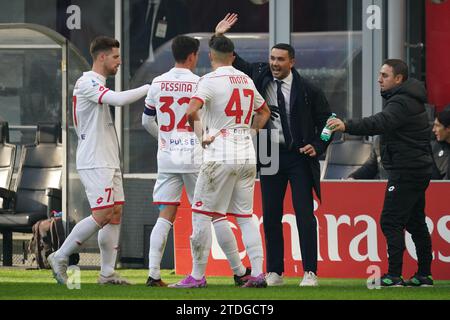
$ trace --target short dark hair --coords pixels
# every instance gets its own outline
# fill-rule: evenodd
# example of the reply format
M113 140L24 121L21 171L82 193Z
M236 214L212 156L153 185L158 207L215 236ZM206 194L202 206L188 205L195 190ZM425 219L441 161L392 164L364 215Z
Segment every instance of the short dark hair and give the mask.
M220 53L233 53L234 51L234 45L232 41L227 37L222 35L220 36L213 35L209 41L209 48Z
M437 117L438 121L445 127L449 127L450 125L450 109L448 110L444 110L439 113Z
M294 48L290 45L285 43L278 43L271 48L274 49L279 49L288 51L289 58L291 59L295 59L295 52Z
M192 53L196 53L199 49L200 43L198 39L183 35L179 35L173 39L171 49L172 47L172 53L174 58L176 62L182 63L186 61L187 57Z
M401 75L403 76L403 82L407 80L408 78L408 73L409 73L407 64L402 60L398 59L386 59L383 63L384 65L388 65L392 67L394 76Z
M105 36L100 36L98 37L97 37L91 42L90 47L90 53L93 59L95 60L100 52L109 51L113 48L120 48L120 44L119 41L113 38Z

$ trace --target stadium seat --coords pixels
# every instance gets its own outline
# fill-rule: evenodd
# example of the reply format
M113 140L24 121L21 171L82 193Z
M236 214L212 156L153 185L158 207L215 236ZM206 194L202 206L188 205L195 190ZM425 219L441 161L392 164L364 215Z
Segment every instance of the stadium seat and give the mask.
M61 211L61 182L63 158L63 149L60 140L61 127L60 124L47 124L41 123L37 125L36 139L35 144L23 146L20 160L19 167L14 189L7 190L2 196L5 205L0 210L0 231L3 235L3 266L12 265L12 232L20 232L31 233L33 224L38 221L49 217L52 210Z
M341 140L333 141L329 146L326 153L325 162L322 171L321 179L345 179L352 172L363 165L369 156L371 151L372 145L368 140L367 142L363 136L352 136L347 134L343 134Z
M14 168L15 157L16 151L16 146L8 143L9 141L9 128L7 122L0 122L0 194L4 194L6 195L10 187L11 182ZM3 208L3 198L0 198L0 209Z

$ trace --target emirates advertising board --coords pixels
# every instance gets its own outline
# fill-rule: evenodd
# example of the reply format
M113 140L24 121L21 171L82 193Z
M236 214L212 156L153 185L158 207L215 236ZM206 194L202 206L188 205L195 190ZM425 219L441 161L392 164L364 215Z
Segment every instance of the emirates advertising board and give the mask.
M379 222L383 204L386 182L322 182L322 204L315 200L314 205L318 231L318 273L320 277L331 278L369 278L376 272L387 273L387 256L386 243ZM447 197L450 193L450 183L442 182L431 182L426 194L426 204L427 224L432 238L433 254L432 272L434 279L450 280L450 205ZM284 229L284 243L285 275L299 277L303 275L300 246L290 188L288 187L284 204L284 215L282 220ZM175 246L175 265L177 274L190 274L192 264L189 237L192 231L190 206L184 193L183 198L174 226ZM233 275L224 254L218 244L212 227L213 241L207 268L207 275ZM404 254L403 275L410 278L417 270L415 247L410 234L405 232L406 249ZM264 235L260 186L258 181L255 186L253 219L259 224L264 243ZM229 222L238 242L240 256L246 266L250 265L235 218L229 217Z

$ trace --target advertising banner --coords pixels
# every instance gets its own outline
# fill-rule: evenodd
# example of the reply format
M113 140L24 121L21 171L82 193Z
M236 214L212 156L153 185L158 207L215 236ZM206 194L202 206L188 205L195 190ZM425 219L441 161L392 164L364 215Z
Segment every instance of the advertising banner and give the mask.
M379 224L383 204L386 182L331 182L322 182L322 204L315 200L314 205L318 228L318 273L320 277L339 278L367 278L375 266L379 267L382 273L387 272L387 253L385 239ZM426 204L427 224L432 237L433 255L432 273L435 279L450 279L450 206L447 198L450 194L450 183L440 182L431 182L426 194ZM285 197L283 218L284 234L284 242L285 276L303 276L300 247L294 210L292 204L292 195L289 187ZM189 237L192 232L190 207L185 194L174 225L175 247L175 265L177 274L189 274L192 266ZM212 227L213 241L207 269L207 275L233 275L224 254L218 244ZM406 249L404 255L403 275L408 278L417 271L415 248L410 234L405 232ZM264 243L264 236L260 186L258 181L255 186L253 219L258 222ZM229 217L229 222L238 242L240 256L246 266L250 266L237 223L233 217Z

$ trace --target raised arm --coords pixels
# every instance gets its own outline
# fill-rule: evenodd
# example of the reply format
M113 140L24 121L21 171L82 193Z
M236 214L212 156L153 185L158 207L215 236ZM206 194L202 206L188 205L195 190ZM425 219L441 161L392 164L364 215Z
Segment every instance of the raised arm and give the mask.
M250 63L241 58L236 52L234 51L235 59L232 66L252 77L256 75L257 71L261 69L261 63ZM237 22L238 18L238 14L234 13L229 13L216 25L215 32L215 36L219 36L223 35L231 29L233 25Z
M216 36L220 36L224 34L230 30L232 26L236 23L238 19L238 15L235 13L227 13L223 20L220 21L216 26L215 30L215 34Z

